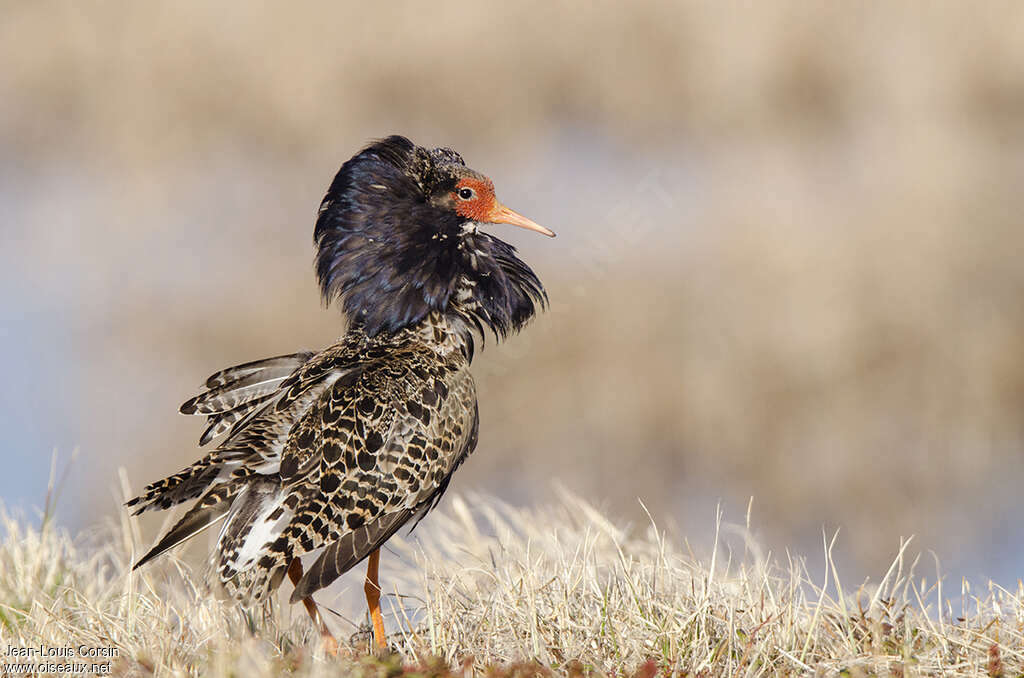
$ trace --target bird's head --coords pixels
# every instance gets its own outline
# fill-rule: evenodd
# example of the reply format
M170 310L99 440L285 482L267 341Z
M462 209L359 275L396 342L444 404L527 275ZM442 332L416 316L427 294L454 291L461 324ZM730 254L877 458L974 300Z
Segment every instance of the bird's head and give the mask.
M351 322L370 334L393 333L421 322L432 311L450 315L481 331L487 327L501 338L523 326L546 301L544 288L532 270L516 256L514 247L478 229L483 224L511 224L552 237L556 234L499 203L491 179L467 167L459 154L447 148L421 148L402 136L392 136L370 145L341 166L321 205L314 236L317 247L316 268L324 300L339 299Z

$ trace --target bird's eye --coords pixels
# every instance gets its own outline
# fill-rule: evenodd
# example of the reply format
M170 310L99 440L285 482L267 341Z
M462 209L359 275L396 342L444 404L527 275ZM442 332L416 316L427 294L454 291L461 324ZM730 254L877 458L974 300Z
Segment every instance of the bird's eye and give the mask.
M476 193L472 188L464 187L459 189L457 194L460 199L465 200L470 200L476 197Z

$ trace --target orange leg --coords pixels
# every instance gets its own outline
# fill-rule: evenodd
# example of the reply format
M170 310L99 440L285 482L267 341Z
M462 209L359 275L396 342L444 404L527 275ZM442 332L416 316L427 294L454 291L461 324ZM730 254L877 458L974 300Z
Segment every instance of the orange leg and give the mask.
M338 645L337 641L329 631L321 616L318 608L312 597L305 597L302 602L307 612L319 630L322 636L325 652L332 656L337 656L338 652ZM297 585L303 574L303 570L301 562L299 558L294 558L290 564L288 570L288 575L293 585Z
M369 555L367 571L364 589L373 626L374 639L378 648L383 650L388 648L383 620L379 603L381 591L378 580L379 548Z

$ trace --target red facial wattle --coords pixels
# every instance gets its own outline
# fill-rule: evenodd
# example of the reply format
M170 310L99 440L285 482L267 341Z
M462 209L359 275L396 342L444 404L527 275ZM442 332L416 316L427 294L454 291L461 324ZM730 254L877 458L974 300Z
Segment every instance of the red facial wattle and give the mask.
M453 195L456 213L465 218L482 223L504 223L513 225L540 233L549 237L555 237L555 233L520 214L501 204L496 198L493 185L488 179L463 178L457 183ZM464 189L470 189L473 193L472 197L468 199L460 198L460 192Z

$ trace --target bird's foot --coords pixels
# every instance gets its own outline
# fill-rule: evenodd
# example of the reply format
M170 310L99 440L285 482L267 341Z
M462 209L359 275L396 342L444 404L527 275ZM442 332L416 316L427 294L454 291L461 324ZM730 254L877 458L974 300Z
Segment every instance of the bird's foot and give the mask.
M358 630L350 636L349 643L353 648L358 648L358 652L380 656L385 656L395 651L387 644L381 646L375 636L372 623L366 624L365 622Z

